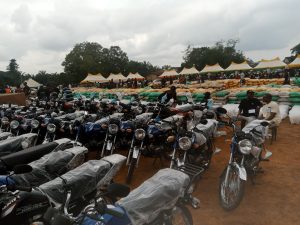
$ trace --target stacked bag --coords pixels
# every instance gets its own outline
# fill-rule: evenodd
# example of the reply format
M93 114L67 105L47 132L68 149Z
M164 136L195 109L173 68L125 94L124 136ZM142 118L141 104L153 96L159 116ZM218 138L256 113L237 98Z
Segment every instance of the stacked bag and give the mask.
M230 92L226 90L222 90L224 91L219 91L214 94L213 97L215 103L218 104L224 105L228 103L227 102L229 97Z
M289 95L289 100L292 106L293 105L300 105L300 92L290 92Z

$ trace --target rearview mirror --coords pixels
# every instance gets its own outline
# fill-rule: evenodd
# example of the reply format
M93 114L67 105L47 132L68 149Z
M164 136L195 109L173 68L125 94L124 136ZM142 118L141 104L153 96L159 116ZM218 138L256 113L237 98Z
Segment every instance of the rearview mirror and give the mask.
M200 122L201 124L205 125L209 122L205 119L202 119Z
M264 121L259 124L262 126L266 127L270 124L268 122Z
M227 112L227 110L225 108L219 107L216 109L217 113L222 114L226 114Z
M17 174L21 174L28 173L32 171L32 167L29 165L24 164L20 165L16 165L13 170L14 173Z

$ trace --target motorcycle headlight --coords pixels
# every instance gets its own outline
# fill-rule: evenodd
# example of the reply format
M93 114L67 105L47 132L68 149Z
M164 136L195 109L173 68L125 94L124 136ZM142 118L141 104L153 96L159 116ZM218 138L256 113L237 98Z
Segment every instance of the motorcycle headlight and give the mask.
M142 129L137 129L135 132L135 138L138 140L143 140L145 138L146 134L146 132Z
M252 144L249 140L245 139L243 140L238 143L240 152L243 154L247 155L250 154L252 148Z
M189 150L191 148L192 142L190 138L186 137L182 137L179 139L179 143L178 141L180 149L184 150L185 151Z
M54 133L56 130L56 125L55 125L51 123L47 125L47 131L50 133Z
M34 119L34 120L31 121L31 126L33 129L37 129L39 126L39 121Z
M11 130L12 128L13 130L18 128L19 126L19 122L15 120L14 120L12 121L11 121L10 126Z
M117 133L119 128L118 127L116 124L110 124L109 127L109 133L114 134L116 134Z
M9 119L6 117L4 117L1 119L1 123L4 125L8 125L9 123Z

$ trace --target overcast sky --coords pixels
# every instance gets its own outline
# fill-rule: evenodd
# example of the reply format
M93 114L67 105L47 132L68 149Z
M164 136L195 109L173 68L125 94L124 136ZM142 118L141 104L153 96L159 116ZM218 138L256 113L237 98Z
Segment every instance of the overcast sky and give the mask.
M20 66L20 70L29 73L37 73L40 69L49 72L60 72L64 70L61 64L68 52L73 48L76 43L87 41L97 42L106 47L113 45L118 45L127 53L129 58L140 61L149 61L155 65L166 65L179 66L182 61L183 52L189 44L193 46L211 46L217 41L223 39L238 38L240 42L237 47L244 52L246 56L256 60L263 58L269 59L278 56L282 59L290 54L290 48L300 43L300 0L84 0L0 0L0 70L5 70L10 58L15 58Z

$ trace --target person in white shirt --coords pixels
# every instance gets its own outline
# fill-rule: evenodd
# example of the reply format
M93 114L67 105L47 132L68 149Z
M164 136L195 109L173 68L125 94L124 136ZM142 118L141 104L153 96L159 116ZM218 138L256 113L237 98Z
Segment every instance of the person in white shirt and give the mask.
M260 119L264 119L270 122L270 126L279 126L279 125L281 121L280 113L278 104L276 102L272 101L272 96L271 94L267 94L263 97L263 101L264 105L260 110L259 117Z

